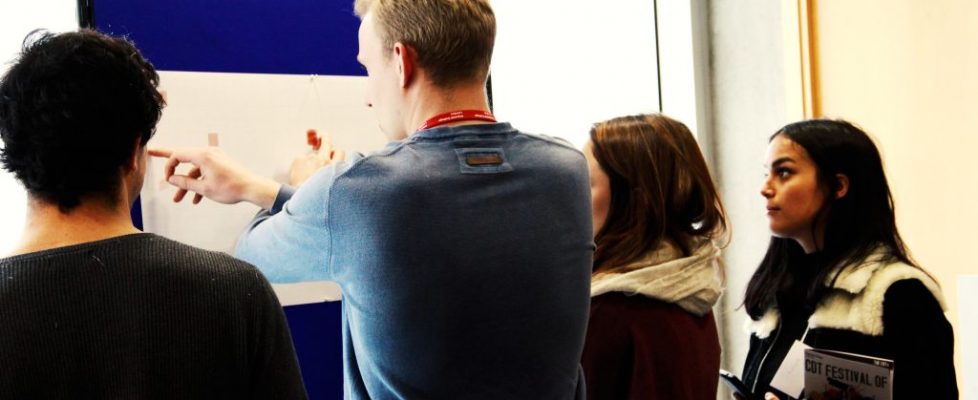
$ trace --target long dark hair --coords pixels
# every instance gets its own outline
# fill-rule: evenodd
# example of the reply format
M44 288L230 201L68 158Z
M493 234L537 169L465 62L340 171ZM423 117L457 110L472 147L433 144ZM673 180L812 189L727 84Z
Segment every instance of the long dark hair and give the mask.
M880 248L885 249L884 257L891 261L900 261L916 267L896 227L893 198L884 172L880 153L870 137L862 130L850 123L842 120L816 119L789 124L774 134L770 140L782 136L803 147L816 166L818 184L825 195L823 205L816 218L825 218L824 243L816 243L819 249L815 275L807 289L807 296L810 307L820 297L830 274L840 265L858 265ZM775 294L795 272L790 264L805 253L794 239L772 237L767 252L748 284L744 302L749 315L757 319L775 303ZM846 175L850 184L845 196L837 198L833 195L839 187L838 174Z
M590 133L592 148L596 160L601 168L609 177L611 189L611 203L606 223L596 236L596 250L593 269L596 273L631 263L657 247L664 240L670 240L685 255L692 254L696 238L713 238L726 232L727 225L723 207L706 163L692 134L684 124L663 115L653 114L621 117L595 124Z

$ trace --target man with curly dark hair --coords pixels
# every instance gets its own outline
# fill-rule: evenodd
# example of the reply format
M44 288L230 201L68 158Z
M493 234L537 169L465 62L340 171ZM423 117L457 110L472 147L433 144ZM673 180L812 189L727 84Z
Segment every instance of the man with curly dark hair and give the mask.
M306 398L287 326L280 306L268 282L255 267L223 254L204 251L135 229L128 213L143 184L147 142L153 134L165 103L156 88L159 78L154 68L129 41L88 30L58 34L39 32L28 35L22 53L0 82L0 164L25 186L29 199L27 225L12 255L0 261L0 398Z

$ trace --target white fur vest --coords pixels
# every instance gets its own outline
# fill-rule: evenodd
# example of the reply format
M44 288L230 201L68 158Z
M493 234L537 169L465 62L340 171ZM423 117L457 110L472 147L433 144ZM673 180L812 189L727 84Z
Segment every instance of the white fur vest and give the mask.
M881 336L883 332L883 303L885 294L890 285L900 280L915 279L921 282L933 295L946 311L946 306L938 284L922 270L901 262L885 262L878 252L857 266L839 266L834 273L829 273L826 285L832 288L820 301L815 311L808 321L809 328L828 328L853 331L872 336ZM777 328L780 318L780 312L775 308L771 308L758 320L748 320L747 330L762 339L766 338Z

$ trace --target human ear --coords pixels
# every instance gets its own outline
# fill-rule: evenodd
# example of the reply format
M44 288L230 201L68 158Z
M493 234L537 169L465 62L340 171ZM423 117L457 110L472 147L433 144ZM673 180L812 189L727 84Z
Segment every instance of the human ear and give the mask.
M415 62L411 48L400 42L394 44L392 51L397 65L397 70L399 77L399 84L401 88L406 88L412 81L415 69Z
M126 171L132 171L139 170L142 158L145 148L141 142L141 138L136 138L134 144L132 153L126 165Z
M849 179L846 175L842 174L836 174L836 179L837 183L835 189L835 198L840 199L846 196L849 186Z

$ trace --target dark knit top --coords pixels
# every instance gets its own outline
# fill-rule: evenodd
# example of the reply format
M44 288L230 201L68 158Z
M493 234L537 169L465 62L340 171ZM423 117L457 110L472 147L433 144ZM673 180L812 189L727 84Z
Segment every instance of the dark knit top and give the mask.
M192 399L287 399L306 398L286 320L277 299L268 282L253 266L224 254L197 249L151 234L136 234L0 259L0 399L42 398L47 399L152 399L169 398Z

